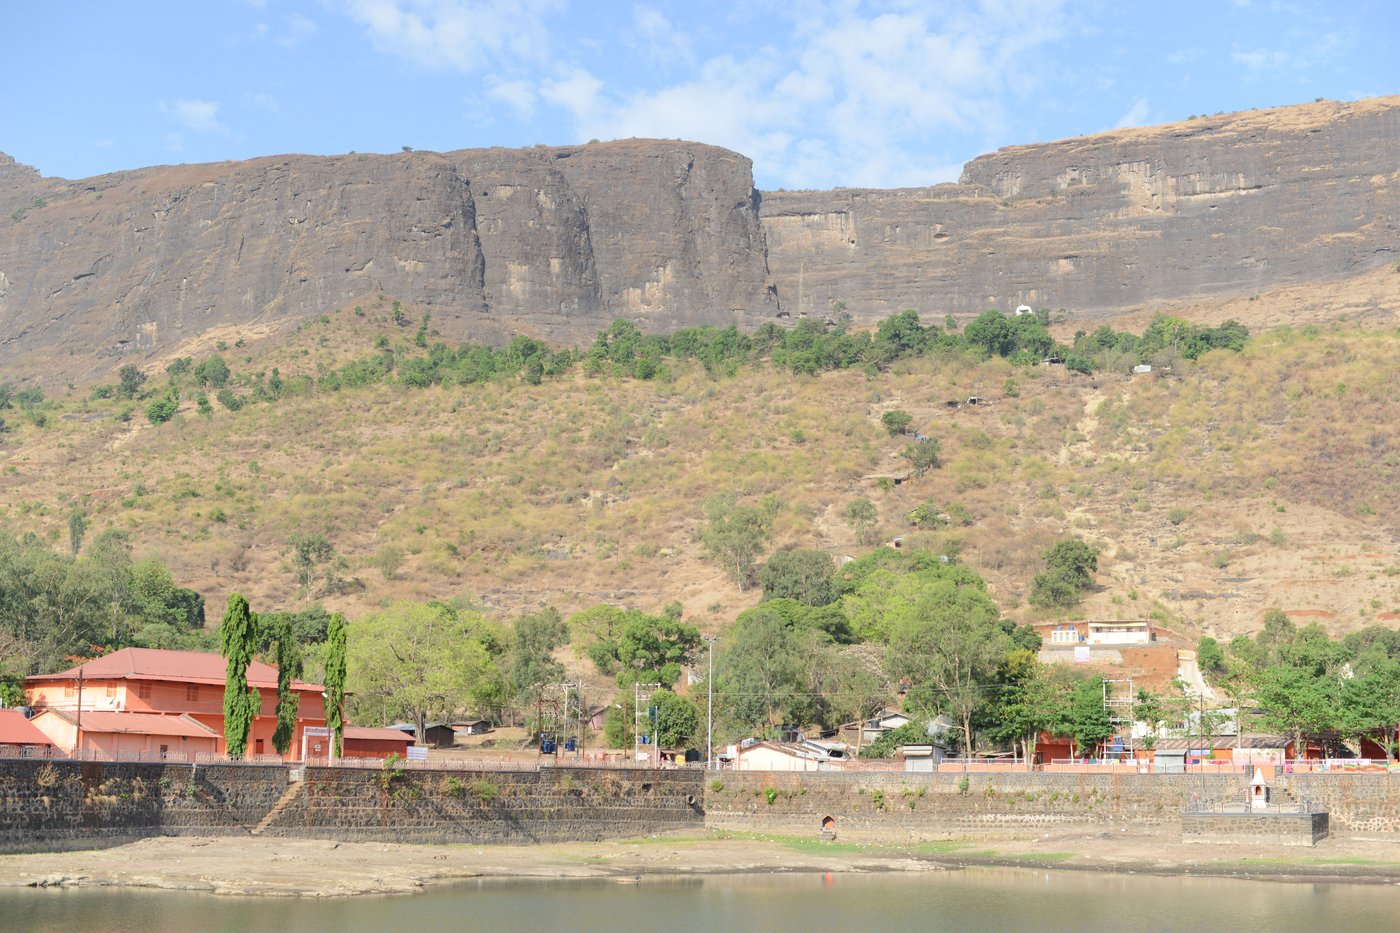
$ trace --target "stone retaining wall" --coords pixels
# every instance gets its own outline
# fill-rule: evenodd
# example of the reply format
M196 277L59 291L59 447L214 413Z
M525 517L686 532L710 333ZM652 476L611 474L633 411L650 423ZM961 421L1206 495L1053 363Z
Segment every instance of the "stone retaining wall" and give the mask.
M263 834L289 837L410 842L544 842L632 836L703 825L701 772L557 768L539 772L383 771L361 769L307 768L303 782L290 782L286 766L159 764L13 760L0 762L0 852L36 851L110 844L156 835L238 835L252 833L266 818Z
M539 772L379 771L307 767L302 793L263 831L268 835L428 843L509 843L574 841L636 836L703 825L702 772L550 768Z
M1232 844L1256 842L1263 846L1313 846L1329 835L1328 813L1287 813L1267 812L1188 812L1181 816L1182 842Z
M971 773L711 772L707 780L705 797L706 825L724 829L816 833L823 816L833 816L839 832L867 837L1009 834L1026 835L1065 829L1144 829L1156 827L1173 836L1181 831L1181 815L1194 797L1211 806L1244 802L1247 789L1244 775L1152 774ZM1281 775L1273 781L1275 800L1290 803L1308 798L1318 810L1330 811L1331 833L1361 838L1368 836L1395 839L1400 832L1400 774L1315 775Z

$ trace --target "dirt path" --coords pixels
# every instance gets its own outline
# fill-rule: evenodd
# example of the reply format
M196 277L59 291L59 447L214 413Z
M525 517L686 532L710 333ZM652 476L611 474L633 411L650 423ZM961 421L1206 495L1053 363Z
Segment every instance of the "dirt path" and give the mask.
M941 871L980 865L1109 872L1366 883L1400 884L1400 843L1329 839L1315 849L1262 850L1257 846L1184 846L1171 837L1115 834L1068 834L1011 840L931 840L896 843L844 839L832 845L793 836L713 833L698 835L536 846L434 846L238 838L154 838L106 849L74 852L0 856L0 887L71 886L128 886L234 894L330 896L416 892L429 884L476 878L600 879L632 884L645 876L785 872Z

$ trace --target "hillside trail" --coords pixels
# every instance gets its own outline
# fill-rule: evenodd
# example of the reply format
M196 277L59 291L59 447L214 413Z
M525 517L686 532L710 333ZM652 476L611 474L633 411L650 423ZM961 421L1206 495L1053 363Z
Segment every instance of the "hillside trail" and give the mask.
M1072 456L1091 448L1093 434L1097 431L1099 424L1097 412L1107 397L1102 391L1095 390L1084 399L1084 413L1076 425L1076 432L1084 440L1062 446L1057 459L1060 466L1068 466Z

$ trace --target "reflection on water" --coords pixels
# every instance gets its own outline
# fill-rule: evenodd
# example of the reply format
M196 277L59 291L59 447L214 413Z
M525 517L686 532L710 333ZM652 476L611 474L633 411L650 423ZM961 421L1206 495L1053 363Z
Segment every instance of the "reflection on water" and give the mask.
M184 933L188 931L393 931L480 930L495 933L518 930L617 931L819 931L823 930L1096 931L1304 931L1393 928L1400 916L1400 890L1393 886L1305 884L1136 876L1021 869L972 869L914 875L799 874L607 882L477 882L437 888L416 896L330 899L250 898L132 890L0 890L0 930L9 931Z

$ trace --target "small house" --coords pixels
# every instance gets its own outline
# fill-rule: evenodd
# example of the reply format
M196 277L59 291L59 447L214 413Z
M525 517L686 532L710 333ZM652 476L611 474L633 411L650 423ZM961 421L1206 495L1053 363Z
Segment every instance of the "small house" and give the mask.
M1151 643L1153 639L1150 623L1144 619L1136 621L1109 621L1088 623L1087 641L1091 645L1138 645Z
M759 741L730 748L727 758L733 762L732 769L738 771L812 771L839 770L840 765L831 763L832 759L815 751L783 743Z
M931 773L937 771L939 763L946 757L946 752L942 746L930 743L905 745L899 747L896 752L896 757L903 762L903 770L907 772Z
M460 735L483 735L491 732L491 726L489 721L484 719L476 719L472 720L455 722L452 725L453 730Z
M455 743L457 733L450 724L442 722L431 722L426 724L424 732L425 745L429 747L442 748L451 748ZM411 740L416 740L417 732L417 727L415 723L393 723L387 728L408 734Z
M353 758L387 759L391 754L406 758L409 746L413 744L413 736L398 729L350 726L345 726L342 735L342 758Z

